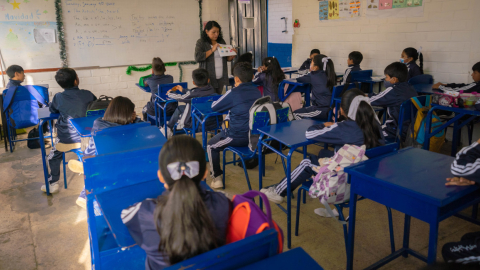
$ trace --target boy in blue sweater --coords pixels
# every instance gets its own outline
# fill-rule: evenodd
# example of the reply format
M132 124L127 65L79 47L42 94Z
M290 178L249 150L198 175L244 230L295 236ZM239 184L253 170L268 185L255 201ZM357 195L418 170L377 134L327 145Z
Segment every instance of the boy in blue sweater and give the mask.
M218 112L229 112L229 127L209 140L207 149L213 180L210 186L213 188L223 188L222 178L223 172L220 167L220 152L228 146L243 147L247 146L249 142L248 136L249 128L249 111L254 102L261 97L261 93L252 81L254 75L252 67L249 63L243 62L239 62L234 67L235 87L227 92L219 99L212 103L212 110Z
M347 62L348 66L343 77L342 84L342 85L349 84L351 81L351 72L354 71L361 71L360 64L363 60L363 56L361 52L355 51L354 51L349 54Z
M7 89L13 86L21 86L21 83L23 83L25 79L24 69L21 66L17 65L12 65L7 68L6 72L9 78L10 78L8 84L7 82L6 89Z

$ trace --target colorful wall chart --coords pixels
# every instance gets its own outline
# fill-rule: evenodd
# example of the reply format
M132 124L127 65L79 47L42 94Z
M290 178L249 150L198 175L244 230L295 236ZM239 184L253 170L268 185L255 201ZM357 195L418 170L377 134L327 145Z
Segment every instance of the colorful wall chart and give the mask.
M348 19L362 16L361 13L362 0L319 0L319 20L329 20Z
M322 20L328 20L328 14L329 2L327 1L320 1L319 4L319 19Z
M366 0L366 9L365 16L370 17L384 17L382 18L391 17L418 17L423 16L423 0Z

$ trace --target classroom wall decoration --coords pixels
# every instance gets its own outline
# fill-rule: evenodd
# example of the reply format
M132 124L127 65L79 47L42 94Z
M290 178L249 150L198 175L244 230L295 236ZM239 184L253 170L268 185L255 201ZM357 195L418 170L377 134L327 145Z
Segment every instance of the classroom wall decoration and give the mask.
M337 20L357 18L361 15L361 8L362 4L361 0L323 0L319 2L319 20Z

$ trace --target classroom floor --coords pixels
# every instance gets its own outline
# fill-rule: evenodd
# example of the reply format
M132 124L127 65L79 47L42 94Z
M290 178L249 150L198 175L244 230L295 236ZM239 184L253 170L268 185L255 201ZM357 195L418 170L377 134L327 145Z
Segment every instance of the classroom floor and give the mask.
M4 152L0 153L0 205L4 205L0 209L0 270L11 269L90 269L90 259L86 217L86 211L74 203L83 187L83 176L67 171L68 189L62 189L51 197L47 197L40 189L43 183L42 162L39 149L31 150L26 147L26 143L19 143L14 153ZM307 204L302 205L299 237L292 234L292 247L302 247L325 269L330 270L345 269L346 259L342 227L335 219L318 217L312 210L321 206L317 199L307 197ZM382 258L390 253L388 230L387 212L385 207L369 200L359 201L357 219L354 269L362 269ZM468 232L478 231L479 227L455 217L451 217L440 224L438 246L437 261L442 262L441 249L444 243L459 240L462 235ZM427 224L412 218L410 246L423 254L427 254L429 228ZM225 191L230 194L243 193L248 190L242 168L230 164L226 170L227 187ZM281 163L274 155L268 155L267 159L266 176L263 181L265 186L277 183L284 175ZM426 266L423 262L411 256L407 258L400 257L381 269L420 269ZM402 244L403 231L403 214L393 210L395 237L397 248ZM276 205L272 205L273 216L286 235L286 216ZM249 170L252 187L258 190L258 169ZM295 167L302 158L300 154L295 154L292 163ZM315 153L320 149L316 146L311 146L308 152ZM292 202L292 208L296 209L296 198ZM293 210L292 221L294 225L295 210Z

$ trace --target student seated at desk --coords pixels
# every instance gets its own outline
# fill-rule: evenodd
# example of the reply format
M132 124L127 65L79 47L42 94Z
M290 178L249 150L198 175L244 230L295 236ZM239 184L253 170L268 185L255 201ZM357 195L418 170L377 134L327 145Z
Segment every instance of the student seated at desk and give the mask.
M367 149L377 147L385 144L381 129L380 123L373 109L370 105L368 99L360 89L351 89L343 94L340 109L340 113L345 120L337 123L328 122L323 124L315 125L309 128L306 133L306 138L323 143L335 144L335 152L345 144L360 146L365 145ZM319 158L328 158L333 156L334 152L327 149L322 149L317 156L312 155L308 158L301 161L300 165L291 173L291 190L293 191L303 183L317 173L312 168L319 166ZM267 196L269 200L277 204L281 204L287 193L287 178L285 177L278 184L261 190ZM328 214L323 213L325 217Z
M279 101L278 93L279 89L279 86L285 78L285 75L277 59L273 57L268 57L263 60L262 65L258 68L258 72L256 73L254 78L252 82L255 84L263 86L263 96L270 96L273 102Z
M461 186L474 185L480 183L480 139L471 145L463 148L460 152L457 153L456 158L451 166L451 173L455 176L452 178L447 178L446 186ZM459 242L446 243L442 249L442 255L446 263L458 264L459 265L474 264L478 265L480 258L480 232L472 232L464 235Z
M233 69L236 63L245 62L246 62L252 65L253 63L253 57L252 53L248 52L241 55L236 59L234 64L232 64L231 71L232 75L233 73Z
M384 136L386 137L395 138L398 126L400 107L402 103L417 95L417 93L413 87L407 83L408 71L406 66L399 62L395 62L385 67L384 73L386 77L384 83L386 89L377 95L372 95L370 98L370 102L372 106L387 107L388 118L382 127Z
M463 93L468 93L475 92L480 93L480 62L477 62L472 68L472 72L471 76L474 82L469 84L461 83L458 84L454 83L449 84L439 83L433 85L433 89L439 89L445 91L463 91Z
M209 75L207 70L199 67L192 72L193 83L196 87L192 89L184 89L179 85L167 92L168 97L188 104L184 105L179 105L173 114L172 117L168 123L167 135L168 139L173 134L172 130L178 122L177 130L181 130L183 128L192 128L191 105L191 99L201 97L217 95L216 91L209 83ZM208 130L212 130L217 124L215 118L209 118L206 123ZM174 93L178 90L181 94ZM164 129L161 129L163 134Z
M361 71L360 64L363 60L363 56L361 52L356 51L352 51L348 56L348 60L347 61L348 67L345 72L341 85L349 84L351 81L351 74L349 74L353 71Z
M297 77L298 82L311 84L312 101L312 106L302 108L294 111L294 116L297 120L305 118L309 118L317 120L325 120L328 116L330 109L330 105L332 97L332 90L336 83L336 75L334 65L330 57L321 54L315 56L312 61L310 67L311 72L305 75Z
M139 246L144 249L147 255L145 266L147 270L162 269L221 246L225 244L228 222L231 212L231 202L224 194L207 190L199 183L208 176L208 170L204 150L199 142L193 138L185 135L171 137L163 146L159 156L159 162L158 178L164 185L166 190L164 194L155 199L147 199L132 206L122 211L121 216L123 222L128 229L132 237Z
M63 68L58 70L55 76L56 81L65 91L55 94L49 108L51 113L58 113L60 115L56 124L57 132L57 138L54 139L51 151L48 157L50 172L49 179L49 192L54 193L59 192L59 186L58 182L60 175L60 168L63 158L63 153L81 147L81 137L71 125L69 119L85 117L88 104L97 99L95 95L87 90L80 90L78 86L80 81L75 71L70 68ZM46 185L42 185L41 190L46 193Z
M252 65L244 62L235 64L234 70L235 82L235 87L227 92L219 99L212 103L212 110L218 112L224 112L228 111L229 122L229 126L218 134L208 141L207 151L211 168L212 179L211 188L223 188L223 177L222 179L223 172L220 167L220 152L228 146L243 147L248 146L249 141L248 137L249 129L249 111L254 102L262 97L255 84L252 83L253 73Z
M410 47L403 50L401 56L400 62L406 65L408 69L408 76L407 81L414 77L425 74L424 73L423 68L423 55L420 50L415 49L415 48ZM417 65L416 61L418 58L420 62L420 66Z
M145 85L149 87L151 91L151 98L142 111L144 121L148 121L147 114L151 116L155 117L155 103L156 95L158 91L158 86L162 84L168 84L173 83L173 76L165 74L166 70L164 62L159 58L157 57L152 59L152 72L153 76L150 77L145 80ZM177 104L172 103L168 105L166 109L167 111L167 116L171 116L176 108Z
M136 115L134 103L130 99L121 96L117 96L109 104L103 117L96 119L93 124L92 132L94 132L112 127L134 123L142 122ZM83 174L84 172L83 163L77 160L68 160L68 166L70 170L76 173ZM83 159L95 156L96 152L96 147L92 136L90 138L88 147L85 149ZM76 201L77 205L86 208L86 198L85 189L83 189Z
M9 78L9 82L7 84L5 88L7 89L13 86L21 86L25 79L25 75L24 70L21 66L17 65L12 65L7 68L6 72Z
M315 56L320 54L320 50L318 49L313 49L312 51L311 49L310 57L306 60L303 63L299 69L299 71L310 71L311 62Z

